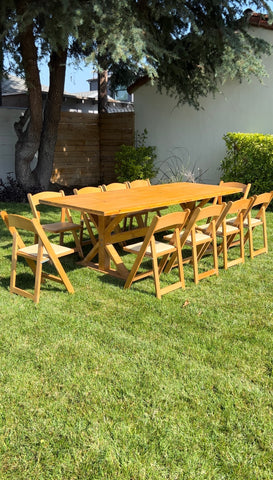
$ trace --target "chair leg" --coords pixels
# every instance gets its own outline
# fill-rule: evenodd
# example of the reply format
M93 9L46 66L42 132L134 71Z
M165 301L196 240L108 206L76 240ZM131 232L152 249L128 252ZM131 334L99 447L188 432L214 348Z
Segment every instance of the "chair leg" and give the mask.
M218 277L219 274L218 265L218 255L217 246L217 242L216 233L213 240L213 253L214 265L215 273Z
M74 239L77 250L80 257L80 258L84 258L84 257L80 241L76 232L74 231L76 230L72 230L72 232Z
M222 240L223 255L223 259L224 269L227 270L228 268L228 253L227 242L227 238L225 235Z
M153 271L155 287L156 297L159 299L161 299L160 278L159 280L158 264L157 259L155 256L153 259Z
M198 258L197 252L197 248L196 244L193 239L192 250L192 260L194 275L194 280L195 284L197 284L199 283L198 266L198 262L197 258Z
M245 262L244 245L244 240L243 229L240 233L240 257L243 264Z
M249 254L251 259L255 258L254 257L253 240L253 229L251 225L250 224L247 233L246 233L244 238L244 242L245 244L248 240Z
M267 233L266 218L264 214L263 227L263 231L264 243L264 247L265 253L268 253L268 248Z
M83 218L81 218L80 223L81 227L80 232L80 236L79 240L81 245L83 244L83 236L84 222Z
M91 239L83 242L83 239L81 239L81 245L92 244L93 246L96 245L97 241L97 240L94 234L88 217L87 214L83 213L83 220L89 235L90 238Z
M268 249L267 230L266 222L265 211L262 216L263 237L263 245L262 247L255 250L254 251L253 238L253 231L256 226L253 228L251 234L250 233L251 228L250 230L249 228L249 248L250 246L250 240L251 242L251 251L250 249L251 259L252 259L256 256L263 253L268 253Z
M39 240L39 244L37 257L36 268L35 279L35 283L33 299L34 303L39 303L40 293L41 282L42 274L42 264L43 248L42 244Z
M60 242L59 240L60 245L62 245L63 247L64 243L64 234L62 231L60 234Z
M181 249L178 249L177 252L178 260L179 276L182 288L185 289L185 281L184 274L183 261Z
M11 267L10 286L10 292L14 292L14 291L16 288L16 276L17 258L17 242L14 242L12 250L12 258Z

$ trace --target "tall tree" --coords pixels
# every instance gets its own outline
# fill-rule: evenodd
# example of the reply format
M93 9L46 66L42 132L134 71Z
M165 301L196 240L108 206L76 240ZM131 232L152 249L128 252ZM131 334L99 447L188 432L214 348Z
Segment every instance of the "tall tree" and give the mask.
M145 73L155 80L158 90L166 89L169 94L177 96L177 102L186 102L198 108L200 97L216 91L220 81L229 75L235 76L262 75L261 60L262 54L269 53L269 45L261 39L250 36L247 29L247 20L244 10L248 5L248 1L222 0L114 0L48 0L44 2L37 0L1 0L0 17L0 41L3 45L5 55L9 55L10 69L17 72L20 68L25 78L29 95L29 110L15 125L18 138L15 155L16 177L28 189L38 185L48 189L52 169L57 131L60 115L67 57L84 56L97 65L102 72L109 69L112 73L111 80L113 84L135 79L137 74ZM39 70L39 60L42 56L49 58L50 84L47 99L43 106ZM252 3L270 13L267 3L262 0L257 0ZM32 159L38 154L37 165L32 169Z

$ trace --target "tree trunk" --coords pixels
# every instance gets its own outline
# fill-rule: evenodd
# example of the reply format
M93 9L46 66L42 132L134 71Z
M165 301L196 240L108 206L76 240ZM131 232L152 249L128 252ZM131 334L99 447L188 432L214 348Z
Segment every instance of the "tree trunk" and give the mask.
M98 113L106 113L107 111L107 97L108 77L108 71L106 70L102 70L104 71L98 73Z
M29 108L14 126L18 139L15 146L15 171L16 179L28 190L37 185L38 181L31 169L30 165L39 147L42 128L42 96L37 57L37 50L33 33L33 24L29 24L19 36L20 48L29 96ZM15 2L18 15L25 15L27 6L24 0L19 0Z
M55 147L57 139L58 127L60 119L63 96L65 77L67 53L66 49L62 51L52 53L49 64L50 72L50 85L44 112L44 119L38 155L38 162L34 172L35 176L39 179L39 183L43 189L48 189L52 173Z

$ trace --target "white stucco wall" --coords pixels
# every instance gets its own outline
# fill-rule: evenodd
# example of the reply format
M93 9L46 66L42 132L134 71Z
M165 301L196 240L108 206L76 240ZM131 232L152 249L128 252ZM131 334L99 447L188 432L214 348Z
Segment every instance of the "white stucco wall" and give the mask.
M198 168L203 172L202 179L203 183L218 183L220 176L220 164L225 155L225 143L222 137L226 132L247 132L267 134L273 134L273 54L264 60L269 77L264 78L263 85L254 78L250 83L246 82L241 84L237 81L230 81L223 86L222 93L214 97L207 97L201 101L204 110L197 111L188 105L177 107L174 99L156 92L156 88L147 84L135 90L135 122L137 131L142 132L145 127L148 131L148 139L147 144L156 146L158 157L157 162L163 171L167 169L167 165L174 162L166 160L174 153L182 158L187 169ZM273 31L262 29L253 28L254 35L259 34L269 42L273 43ZM154 182L160 181L162 177L161 171Z
M1 147L0 158L0 178L4 180L6 179L7 174L12 173L14 176L15 168L15 145L17 138L14 128L14 123L19 120L20 116L25 110L21 108L5 107L0 107L0 143Z

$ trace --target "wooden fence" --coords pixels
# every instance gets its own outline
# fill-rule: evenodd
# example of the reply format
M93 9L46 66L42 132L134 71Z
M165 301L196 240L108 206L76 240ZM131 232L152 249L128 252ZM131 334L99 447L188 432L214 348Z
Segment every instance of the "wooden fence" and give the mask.
M116 180L114 169L114 159L115 153L122 144L131 145L134 143L134 113L93 114L69 112L62 112L61 119L58 129L58 137L55 150L54 163L52 177L52 182L65 186L76 186L97 185L103 183L109 183Z

